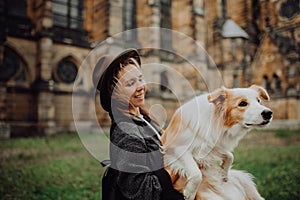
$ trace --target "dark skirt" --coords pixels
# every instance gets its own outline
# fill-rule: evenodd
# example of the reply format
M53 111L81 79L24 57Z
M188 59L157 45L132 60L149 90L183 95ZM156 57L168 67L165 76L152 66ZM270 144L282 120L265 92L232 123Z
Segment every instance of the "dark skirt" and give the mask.
M118 187L116 182L118 174L118 171L112 168L108 167L107 168L102 179L102 200L125 200L126 198L122 196L122 195Z

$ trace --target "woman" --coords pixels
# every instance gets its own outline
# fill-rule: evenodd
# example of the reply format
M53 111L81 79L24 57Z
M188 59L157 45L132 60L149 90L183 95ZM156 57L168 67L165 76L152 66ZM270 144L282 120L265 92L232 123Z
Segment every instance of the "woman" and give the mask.
M111 165L107 170L102 180L102 200L124 200L128 199L145 200L149 200L170 199L175 200L179 199L184 200L183 196L173 188L170 177L163 167L163 156L161 152L161 144L159 139L161 134L160 127L151 119L153 119L145 109L145 96L147 89L140 66L141 62L138 52L134 49L128 49L116 56L104 56L100 58L94 70L93 77L93 81L95 85L100 92L100 99L103 109L109 113L112 123L110 131L110 153Z

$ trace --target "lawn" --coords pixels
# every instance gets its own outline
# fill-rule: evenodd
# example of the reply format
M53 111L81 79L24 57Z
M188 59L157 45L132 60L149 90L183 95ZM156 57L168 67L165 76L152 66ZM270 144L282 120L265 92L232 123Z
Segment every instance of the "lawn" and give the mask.
M28 138L22 138L0 141L0 195L1 199L35 199L90 200L97 200L101 199L101 177L104 170L96 159L85 149L76 133L68 133L50 137ZM295 200L300 198L300 132L280 130L271 132L263 131L251 131L234 152L235 159L233 168L245 170L251 173L255 176L255 181L261 194L268 200Z
M1 141L1 148L0 161L1 165L0 184L0 193L1 199L33 199L74 200L97 200L101 199L100 183L103 169L97 160L89 154L82 144L76 133L62 134L52 137L29 138L13 139L5 141Z

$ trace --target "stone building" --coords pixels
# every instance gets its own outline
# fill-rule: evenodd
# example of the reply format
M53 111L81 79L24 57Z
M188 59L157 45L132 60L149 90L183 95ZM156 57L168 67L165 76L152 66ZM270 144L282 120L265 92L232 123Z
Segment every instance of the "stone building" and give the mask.
M300 120L300 4L299 0L135 0L5 0L0 2L0 121L10 125L12 136L27 136L37 134L49 134L60 131L70 130L74 127L72 105L72 98L74 83L88 95L93 89L89 75L76 82L76 76L84 61L92 66L101 53L115 52L115 49L134 47L139 49L144 63L158 63L174 70L163 75L167 78L168 88L160 87L156 84L150 85L149 98L150 105L161 105L165 113L166 122L178 104L178 98L189 99L192 95L186 92L189 86L196 95L216 86L214 76L204 77L197 73L197 64L203 66L208 74L216 69L222 77L223 84L228 87L246 87L254 83L265 87L271 95L272 101L268 104L274 111L275 119L291 119ZM94 55L90 53L96 46L119 33L123 33L123 40ZM82 98L82 108L85 112L78 111L75 115L80 115L81 122L87 122L93 114L90 101ZM164 72L160 66L145 68L145 74L157 83ZM97 119L105 125L109 124L107 115L96 105ZM125 32L129 30L151 27L149 34L139 34L139 31ZM195 43L202 45L209 55L203 55ZM183 39L174 37L173 32L184 35ZM152 27L158 27L174 30L164 31ZM186 53L187 57L183 58L179 54ZM142 48L150 44L151 48Z

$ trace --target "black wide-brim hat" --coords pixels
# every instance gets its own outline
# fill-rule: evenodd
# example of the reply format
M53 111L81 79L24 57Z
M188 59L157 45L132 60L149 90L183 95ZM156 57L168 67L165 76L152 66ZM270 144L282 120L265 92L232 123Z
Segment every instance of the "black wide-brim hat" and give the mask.
M129 58L133 58L137 61L140 66L141 64L140 56L136 49L127 49L122 52L116 56L109 55L105 55L100 58L97 63L94 69L93 74L93 83L94 85L100 93L100 100L102 108L108 112L112 111L111 110L111 101L112 87L111 89L113 79L116 74L121 68L120 64L122 63Z

